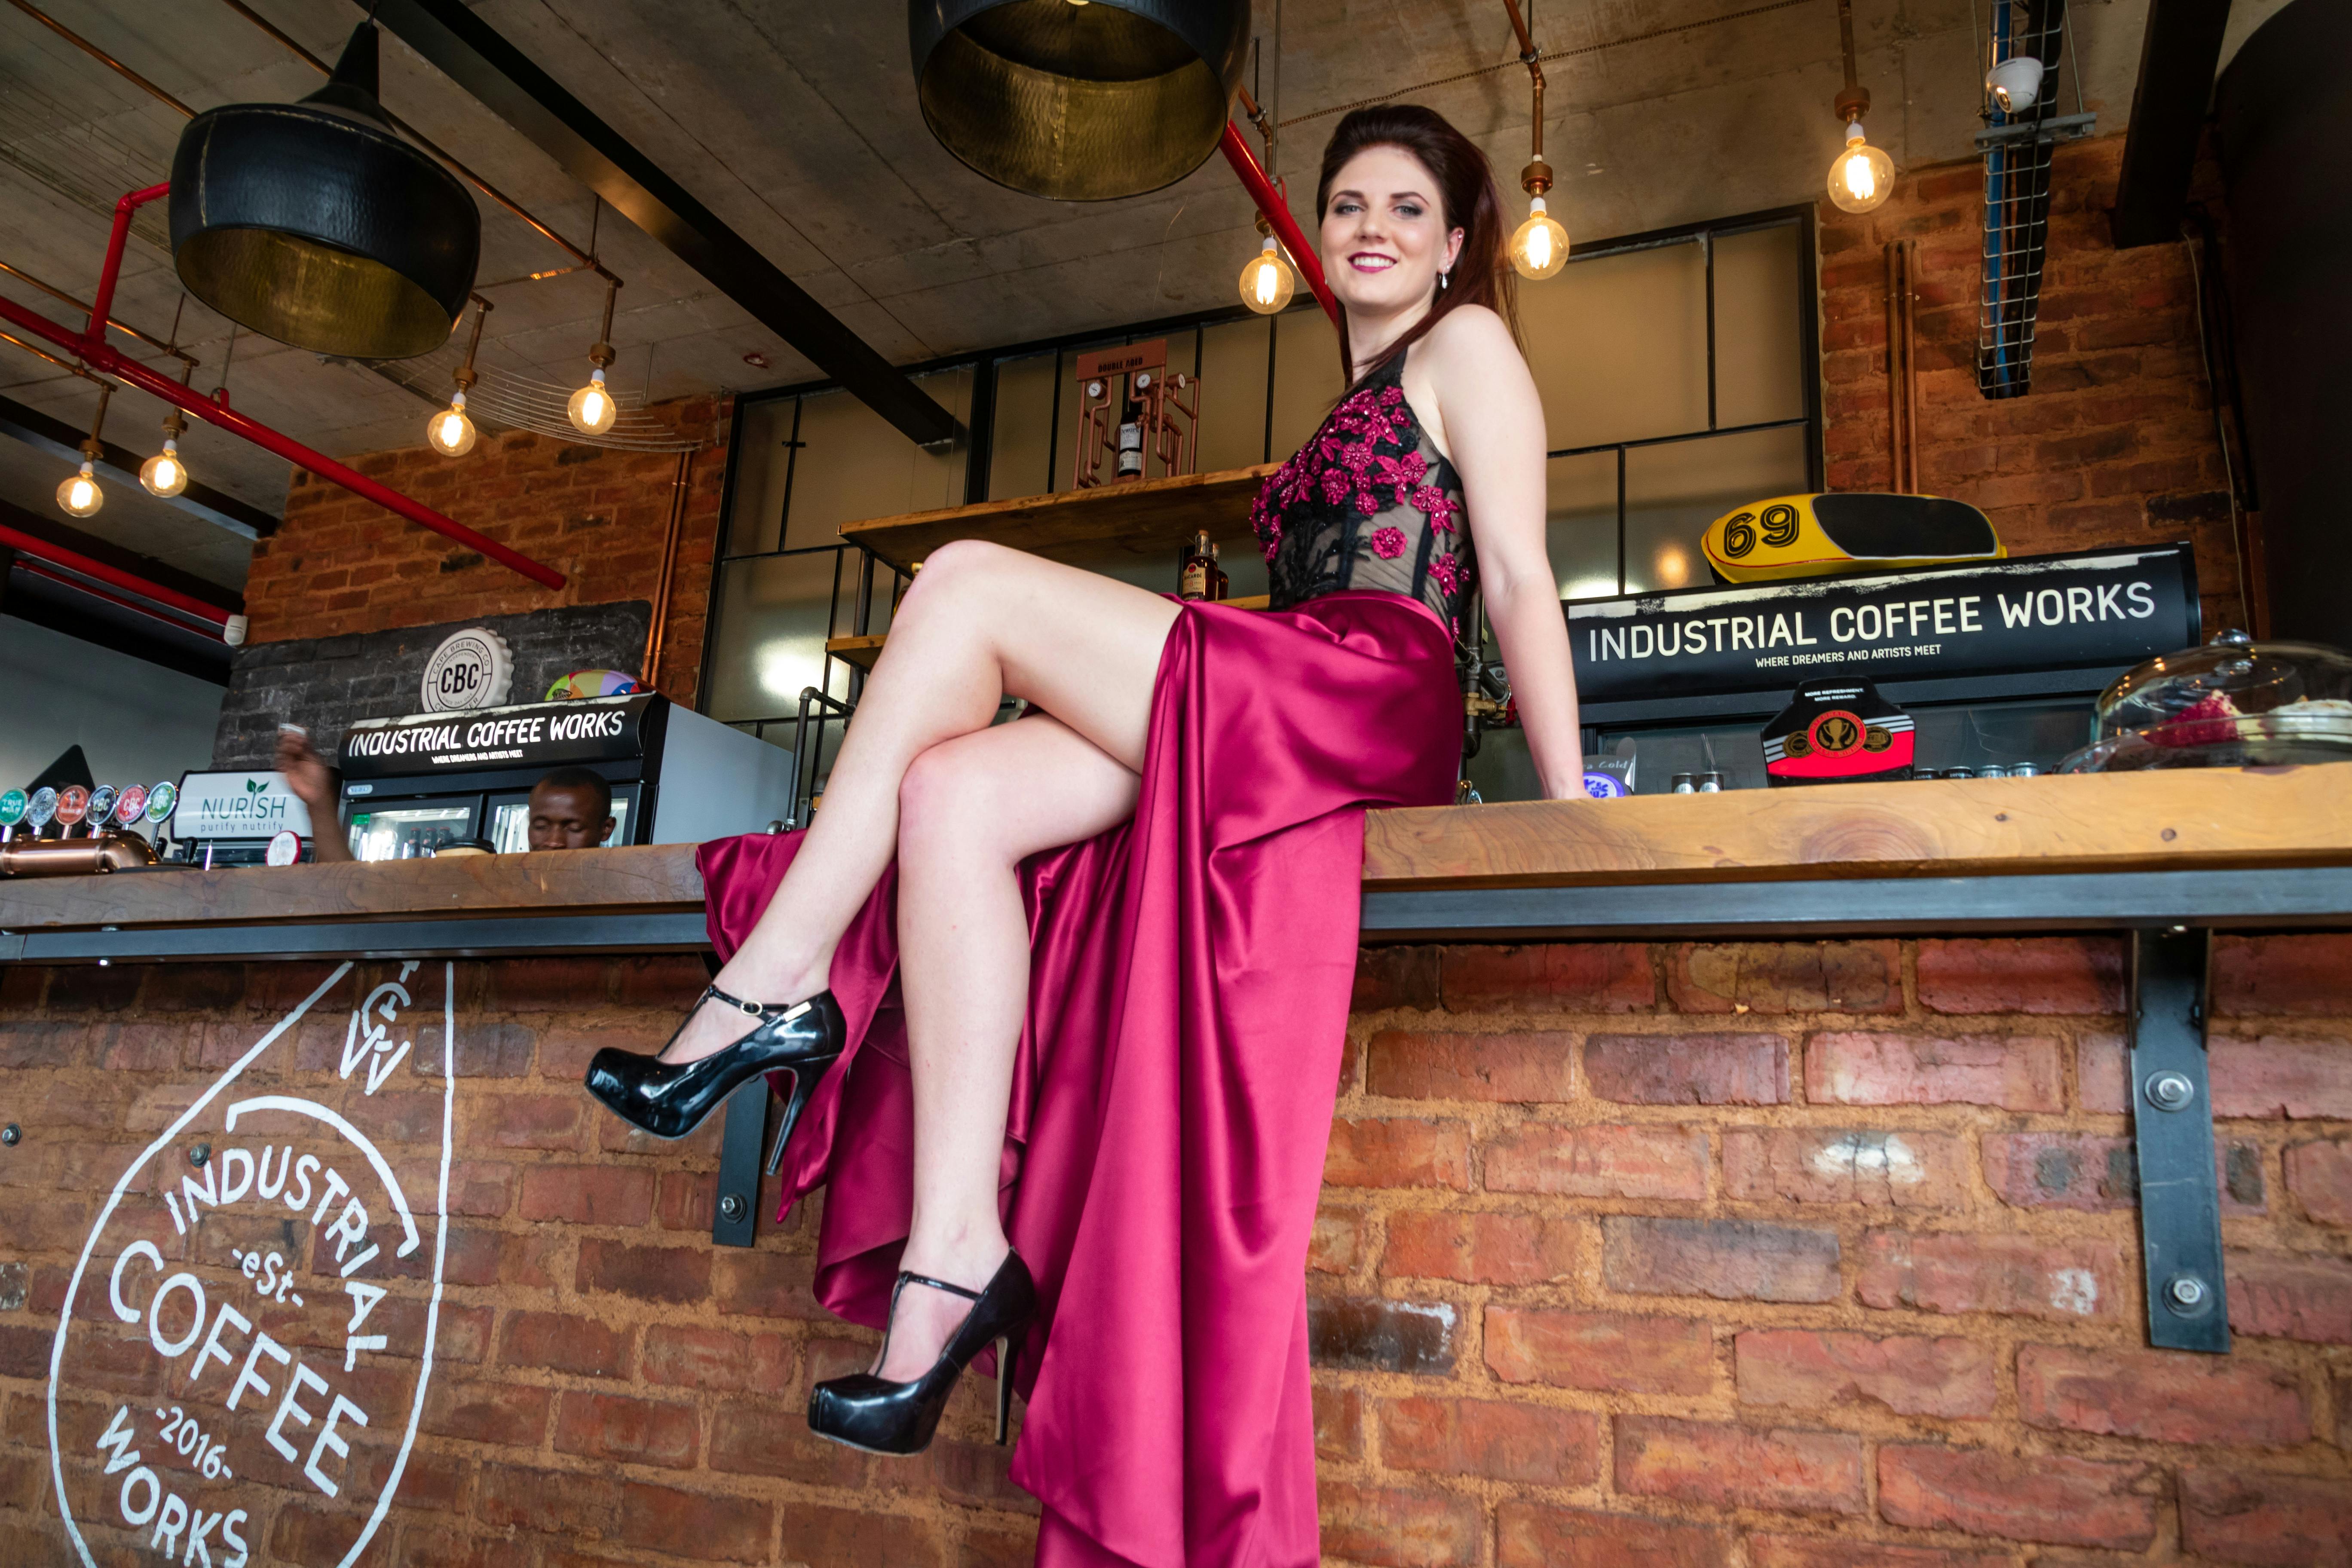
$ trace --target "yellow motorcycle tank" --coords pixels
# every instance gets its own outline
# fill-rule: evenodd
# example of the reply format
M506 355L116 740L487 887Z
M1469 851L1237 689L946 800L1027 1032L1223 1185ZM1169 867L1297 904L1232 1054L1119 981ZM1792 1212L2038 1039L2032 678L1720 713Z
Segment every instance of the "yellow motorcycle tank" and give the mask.
M1782 496L1748 503L1714 521L1702 535L1702 552L1720 580L1739 584L1824 575L1863 567L1894 569L2005 558L2006 551L1985 513L1969 504L1946 498L1877 492L1832 492Z

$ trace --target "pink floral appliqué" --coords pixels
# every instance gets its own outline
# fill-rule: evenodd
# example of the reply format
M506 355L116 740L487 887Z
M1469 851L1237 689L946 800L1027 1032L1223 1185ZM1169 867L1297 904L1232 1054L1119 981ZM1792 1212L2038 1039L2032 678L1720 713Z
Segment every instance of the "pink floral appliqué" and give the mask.
M1456 557L1451 554L1440 554L1432 558L1428 565L1429 575L1440 584L1449 596L1458 592L1460 581L1459 563Z
M1375 554L1383 560L1394 560L1404 552L1408 542L1402 531L1393 526L1379 529L1371 535L1370 545Z

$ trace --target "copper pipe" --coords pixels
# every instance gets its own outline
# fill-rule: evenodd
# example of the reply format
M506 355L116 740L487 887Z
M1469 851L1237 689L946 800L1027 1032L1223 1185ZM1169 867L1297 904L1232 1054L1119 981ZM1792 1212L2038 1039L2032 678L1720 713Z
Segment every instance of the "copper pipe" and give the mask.
M0 331L0 342L5 342L73 374L94 381L98 378L83 366L65 360L25 340L6 331Z
M611 279L593 256L570 242L516 202L387 109L385 118L398 130L485 195L572 256L580 268L561 269L566 272L585 268ZM331 75L332 68L240 0L222 0L228 6L323 75ZM532 279L561 273L530 274Z
M91 310L91 305L5 261L0 261L0 272L15 278L87 316ZM182 361L192 368L201 361L171 344L159 340L110 315L107 325Z
M658 663L665 640L666 623L671 595L670 584L688 500L693 448L679 452L672 500L654 598L642 679L646 688L657 689Z
M1885 332L1889 428L1889 489L1896 493L1908 493L1903 468L1904 391L1901 372L1903 352L1901 331L1899 242L1890 242L1883 247L1885 276Z
M1528 67L1533 92L1534 115L1532 157L1535 162L1542 161L1543 101L1546 85L1539 61L1539 53L1534 45L1517 0L1504 0L1520 47L1520 58Z
M1903 248L1903 315L1906 460L1906 470L1912 492L1918 493L1921 484L1918 467L1917 416L1918 411L1916 357L1916 240L1900 241Z
M193 117L194 111L180 100L128 67L66 27L25 0L9 0L18 10L39 22L59 37L184 116Z

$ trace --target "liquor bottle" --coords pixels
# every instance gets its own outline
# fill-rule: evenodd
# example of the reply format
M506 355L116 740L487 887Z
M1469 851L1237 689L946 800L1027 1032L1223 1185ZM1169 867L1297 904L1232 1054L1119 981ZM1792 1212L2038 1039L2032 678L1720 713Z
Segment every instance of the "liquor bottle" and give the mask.
M1117 448L1115 463L1115 479L1121 481L1142 479L1144 473L1143 408L1140 400L1131 395L1125 401L1117 430Z
M1214 561L1213 549L1204 531L1197 532L1182 555L1180 572L1180 598L1188 601L1202 601L1215 597L1212 588L1220 574Z
M1222 603L1230 597L1230 580L1221 565L1218 556L1218 546L1213 542L1209 544L1210 600Z

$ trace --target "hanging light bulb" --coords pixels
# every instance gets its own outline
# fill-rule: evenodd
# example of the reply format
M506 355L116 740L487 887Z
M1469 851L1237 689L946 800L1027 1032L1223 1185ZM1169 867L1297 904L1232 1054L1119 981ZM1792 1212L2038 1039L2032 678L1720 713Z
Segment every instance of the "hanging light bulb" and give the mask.
M584 435L602 435L612 427L617 414L617 405L605 384L604 368L614 362L614 353L609 340L618 283L609 282L600 340L592 346L589 356L594 367L588 384L576 390L568 402L567 413L572 426Z
M186 421L177 408L173 408L163 423L164 440L162 451L147 459L142 466L139 476L142 486L151 494L166 499L182 494L188 482L188 469L179 456L175 438L185 430Z
M162 451L147 459L140 469L140 480L143 489L161 499L178 495L184 490L188 479L187 467L179 459L175 439L166 439Z
M100 510L104 500L103 493L94 477L92 461L86 459L80 464L79 471L61 483L57 492L58 505L69 515L78 518L87 518Z
M1884 204L1891 194L1895 171L1889 155L1867 142L1861 121L1871 104L1869 91L1858 84L1851 0L1839 0L1844 87L1833 102L1834 112L1847 126L1844 149L1831 166L1827 181L1828 193L1834 205L1848 213L1867 213Z
M1508 251L1513 268L1526 279L1539 280L1553 277L1564 267L1569 252L1569 238L1565 228L1548 215L1545 196L1537 194L1531 197L1529 216L1513 236Z
M1540 57L1516 0L1506 0L1520 47L1520 58L1529 70L1532 99L1530 161L1522 171L1521 184L1530 199L1528 216L1513 234L1507 250L1512 268L1524 279L1539 281L1557 275L1568 259L1569 237L1565 227L1548 215L1546 195L1554 183L1552 169L1542 155L1545 80L1540 67Z
M1242 301L1254 312L1270 315L1282 311L1293 298L1297 284L1296 273L1284 256L1262 213L1256 222L1265 237L1260 253L1245 264L1238 279Z
M449 406L429 417L427 430L428 443L442 455L449 457L462 456L470 451L476 443L478 432L470 418L465 414L466 395L460 391L454 395Z
M1868 143L1859 119L1849 122L1845 150L1832 164L1828 177L1828 190L1833 204L1849 213L1866 213L1883 205L1892 191L1894 166L1886 153Z
M94 464L105 456L100 437L104 419L112 389L112 384L103 383L89 434L80 445L82 459L78 471L62 481L56 493L60 510L76 518L88 518L101 509L105 497L94 476Z

